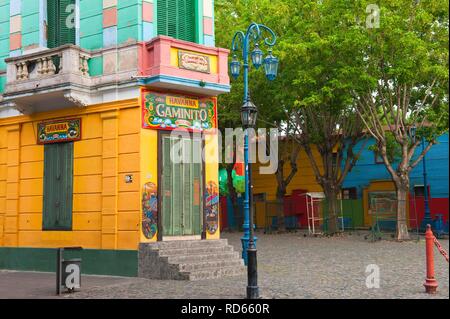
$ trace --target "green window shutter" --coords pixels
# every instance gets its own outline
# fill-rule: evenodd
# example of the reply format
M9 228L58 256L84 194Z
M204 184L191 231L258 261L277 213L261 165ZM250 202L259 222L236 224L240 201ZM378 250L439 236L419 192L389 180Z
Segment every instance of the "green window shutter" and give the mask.
M163 235L172 235L172 220L171 215L172 189L171 164L170 155L171 143L170 137L164 137L162 143L163 167L162 180L163 212Z
M43 230L72 230L72 213L73 191L73 142L68 143L64 143L48 144L44 146L44 189L43 212Z
M71 23L69 25L67 24L69 16L74 14L73 8L75 4L75 0L47 0L47 26L48 48L54 48L68 43L75 44L76 38L75 21L68 21Z
M182 190L183 198L183 235L193 235L193 223L192 219L193 217L192 213L193 209L192 205L193 203L193 191L192 168L192 156L191 139L183 139L183 150L184 154L182 167L183 171L183 192Z
M58 0L47 0L47 39L48 45L47 43L48 48L54 48L58 46L57 34L58 32L58 11L59 13L58 4Z
M201 219L203 215L201 203L203 202L203 189L202 166L202 162L198 163L195 161L193 161L192 167L193 173L193 194L192 199L194 195L198 196L198 202L196 203L193 201L192 205L193 209L193 230L194 234L201 234L201 224L202 220ZM200 153L200 161L202 158L202 144L201 140L193 140L193 158Z
M76 31L75 28L75 21L69 19L69 15L74 16L74 11L73 9L75 5L75 0L59 0L60 2L59 8L60 12L59 17L60 30L59 37L59 41L60 45L67 44L75 44Z
M195 5L195 0L157 0L157 31L158 35L167 35L175 38L192 42L195 42L195 26L196 22Z

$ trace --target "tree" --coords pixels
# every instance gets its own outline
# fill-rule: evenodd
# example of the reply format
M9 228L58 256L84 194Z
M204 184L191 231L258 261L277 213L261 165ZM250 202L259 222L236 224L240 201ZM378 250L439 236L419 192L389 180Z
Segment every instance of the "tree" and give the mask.
M230 47L232 38L235 31L246 29L252 21L265 24L274 30L278 37L282 37L285 29L289 22L289 7L287 1L277 0L273 1L265 0L252 1L238 0L219 0L215 2L216 10L216 30L220 30L216 35L216 45L222 47ZM281 83L276 81L272 82L267 81L262 70L254 70L250 65L250 90L252 100L258 108L258 127L276 128L281 132L285 123L285 107L282 100L283 97ZM219 127L222 129L226 127L240 127L240 109L243 99L243 84L242 77L232 81L232 89L230 94L219 96ZM287 187L297 171L296 162L298 154L298 147L282 144L279 152L278 165L276 173L277 179L277 198L281 201L285 195ZM290 171L288 176L284 177L284 169L286 162L290 162ZM268 137L265 141L271 141Z
M359 58L365 59L365 68L360 78L360 85L354 88L354 97L357 104L356 110L369 133L376 140L376 148L393 180L397 191L397 240L409 240L407 221L407 197L410 187L409 173L422 159L436 141L437 136L448 130L448 1L420 1L396 0L394 1L380 1L380 28L365 29L363 44L358 51ZM427 146L418 156L414 156L422 136L426 137ZM412 126L417 126L416 141L411 140L410 131ZM398 162L390 154L395 150L399 157Z
M355 59L353 52L359 47L360 31L354 26L358 10L354 3L341 0L323 1L306 0L292 7L291 25L282 40L281 47L283 64L289 69L283 73L282 81L290 90L286 92L285 100L290 100L292 104L286 111L286 118L292 129L290 133L304 150L311 164L317 183L322 187L328 203L328 232L332 234L337 231L337 218L339 210L338 200L345 177L355 164L363 148L358 152L354 152L354 146L365 138L363 123L356 114L352 92L363 64L362 59ZM318 156L314 155L317 149Z

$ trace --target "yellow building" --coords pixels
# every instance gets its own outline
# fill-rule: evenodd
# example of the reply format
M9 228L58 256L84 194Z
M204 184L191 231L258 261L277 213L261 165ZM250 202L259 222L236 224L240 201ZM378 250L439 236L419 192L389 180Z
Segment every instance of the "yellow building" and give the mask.
M213 47L212 1L202 1L194 20L186 19L178 23L192 23L192 33L198 24L209 26L208 37L201 32L195 35L175 34L162 30L139 42L139 37L95 50L78 45L80 34L72 34L77 41L53 44L46 47L21 49L21 54L12 54L4 59L6 80L4 90L0 90L0 268L54 271L55 248L82 246L83 273L109 274L133 276L140 274L152 277L171 278L149 271L139 258L146 254L146 243L193 241L202 242L220 239L219 218L218 170L217 105L217 96L230 90L227 65L228 50ZM220 274L230 274L232 267L241 270L237 252ZM138 19L151 18L152 3L144 2L141 10L148 13ZM193 10L199 6L196 0L185 2ZM178 247L167 243L153 248ZM111 8L103 12L101 7L98 14L111 14ZM169 14L165 19L179 21ZM202 9L211 12L203 16ZM81 11L82 27L85 22Z

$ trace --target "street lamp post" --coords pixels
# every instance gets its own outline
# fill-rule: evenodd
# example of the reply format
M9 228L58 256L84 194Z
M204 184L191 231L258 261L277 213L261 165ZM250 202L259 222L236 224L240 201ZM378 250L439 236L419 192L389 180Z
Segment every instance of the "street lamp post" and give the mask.
M427 225L432 225L432 219L430 210L429 206L428 189L427 177L426 160L426 156L424 155L422 160L423 164L423 172L424 194L424 217L421 224L421 231L425 232ZM425 137L422 136L422 142L421 140L422 148L422 153L425 149Z
M426 160L426 156L424 155L422 159L423 170L424 198L424 217L422 221L420 227L420 231L425 233L426 227L428 224L432 225L432 219L430 210L429 206L428 189L427 177ZM416 129L415 124L410 130L410 134L413 141L414 144L416 140ZM425 149L425 138L423 135L421 139L422 149L422 153Z
M241 109L241 118L244 129L244 155L245 177L244 218L243 228L245 233L241 239L243 249L242 256L247 267L248 273L247 299L255 299L259 297L259 290L257 282L257 257L256 240L254 236L252 185L251 186L252 174L251 162L249 164L249 138L248 129L255 127L257 116L257 109L251 100L249 94L248 81L250 42L254 43L253 49L251 53L251 58L253 66L257 69L264 64L264 69L268 80L274 80L277 74L278 66L278 59L272 55L271 49L276 42L276 37L273 31L263 24L258 24L253 22L249 26L245 34L241 31L236 32L233 38L232 45L233 57L230 66L231 75L236 79L239 75L240 71L240 63L236 54L238 51L242 51L244 88L243 101L243 105ZM259 47L259 41L263 41L263 44L269 47L269 53L264 59L262 50ZM262 31L266 31L271 37L262 38Z

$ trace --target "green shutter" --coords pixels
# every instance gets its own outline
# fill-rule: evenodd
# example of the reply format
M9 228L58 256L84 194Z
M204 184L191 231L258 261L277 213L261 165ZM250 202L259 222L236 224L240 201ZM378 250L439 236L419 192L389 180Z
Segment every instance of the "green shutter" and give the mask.
M158 35L165 35L192 42L195 42L195 26L196 22L195 7L195 0L157 0L157 31Z
M43 212L43 230L72 230L72 213L73 191L73 142L70 143L63 143L49 144L44 146L44 189Z
M163 235L172 235L172 210L171 206L172 200L172 173L170 156L171 142L170 137L164 137L163 140L162 150L163 160L162 185L162 194L163 226Z
M47 0L47 20L48 48L54 48L68 43L75 44L76 39L75 20L69 25L67 24L68 16L74 13L72 9L75 4L75 0Z
M59 45L68 44L75 44L76 39L75 21L69 19L69 16L74 17L74 11L73 9L75 4L75 0L59 0L60 4L59 9L60 7L59 22L60 26L59 41Z
M182 229L183 203L182 201L183 183L181 165L180 163L171 163L173 175L172 178L172 219L173 235L177 236L182 234ZM182 143L182 139L173 139L173 144L178 144L177 149L179 146L182 150L182 145L179 144Z
M203 185L202 170L202 144L201 140L193 140L193 159L196 155L200 154L199 162L193 161L193 172L192 177L193 183L193 195L196 194L199 198L198 205L194 205L197 203L192 202L193 208L192 212L193 218L193 234L201 234L201 226L202 208L201 204L203 201L203 188L202 183Z
M183 235L193 235L193 225L192 216L193 206L192 208L193 200L193 191L192 168L192 154L191 139L183 139L183 150L184 154L182 167L183 169L183 227Z
M58 25L57 20L58 22L58 11L59 13L58 4L58 0L47 0L47 39L48 45L47 43L48 48L54 48L58 46L57 33Z

